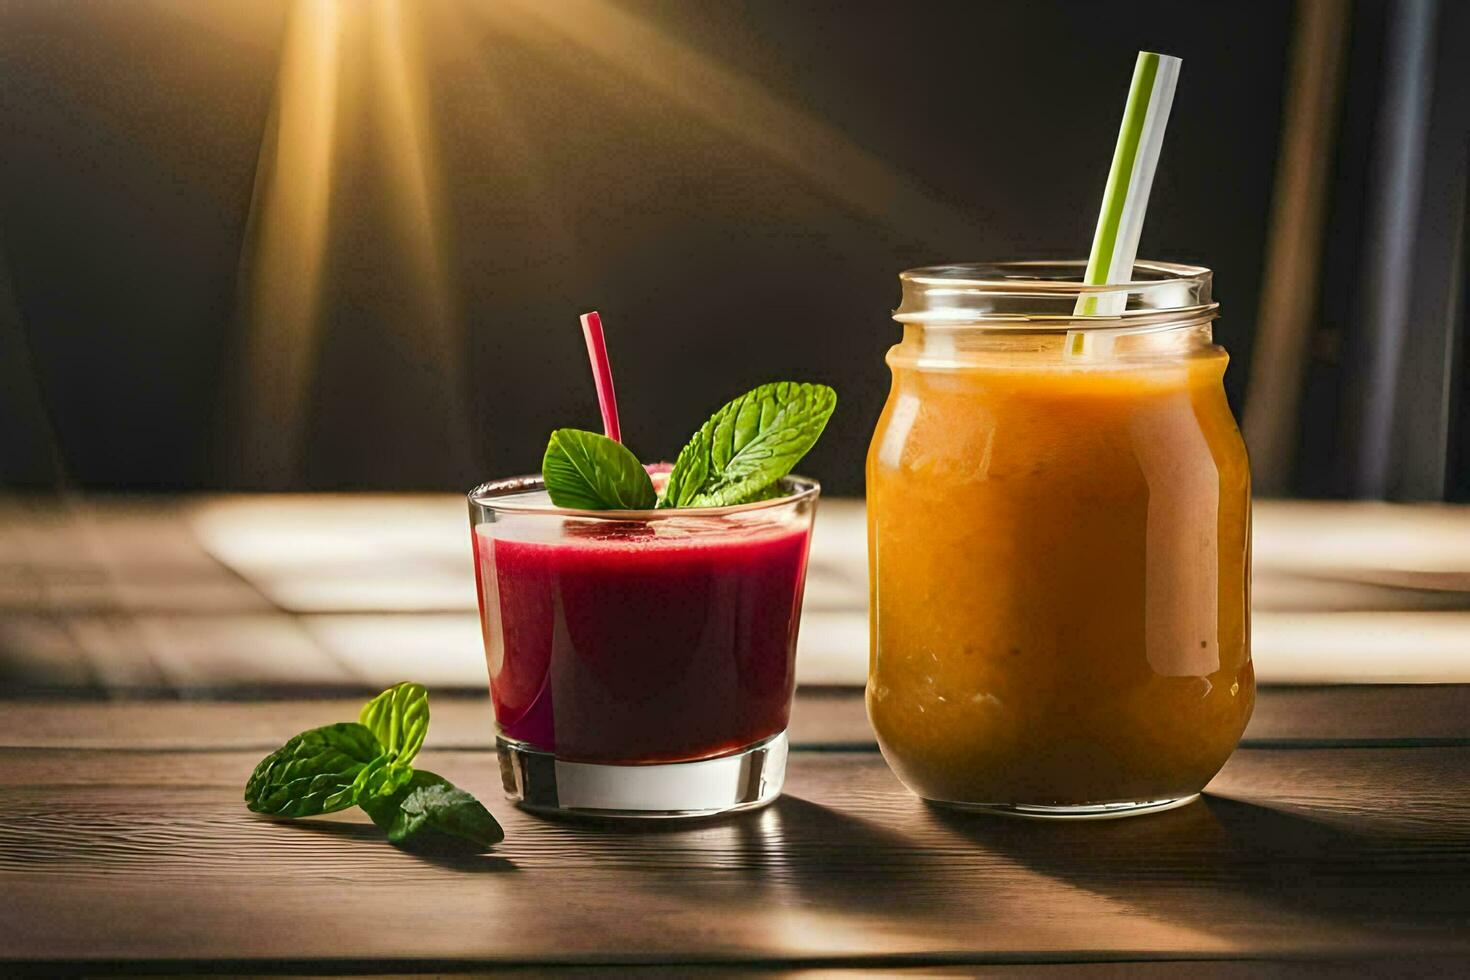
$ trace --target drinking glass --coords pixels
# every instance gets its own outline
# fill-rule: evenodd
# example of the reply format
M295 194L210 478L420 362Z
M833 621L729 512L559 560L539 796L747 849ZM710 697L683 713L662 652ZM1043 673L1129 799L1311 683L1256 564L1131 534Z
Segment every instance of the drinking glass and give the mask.
M786 731L794 688L794 658L818 483L797 476L783 479L779 498L731 507L637 511L580 511L553 506L538 476L485 483L468 495L478 593L504 788L509 797L529 810L605 816L656 817L698 816L763 806L781 792L787 752Z

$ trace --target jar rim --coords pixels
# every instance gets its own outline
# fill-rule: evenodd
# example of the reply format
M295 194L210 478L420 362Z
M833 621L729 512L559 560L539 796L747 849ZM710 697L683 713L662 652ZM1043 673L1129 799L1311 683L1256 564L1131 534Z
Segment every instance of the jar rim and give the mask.
M1082 282L1087 263L1083 260L1023 261L943 264L901 271L902 301L892 315L895 321L933 326L968 326L1039 328L1100 329L1186 322L1206 322L1214 317L1219 306L1211 297L1212 271L1205 267L1149 260L1135 262L1131 281L1095 286ZM1107 301L1118 310L1101 314L1077 314L1074 307L1084 296Z

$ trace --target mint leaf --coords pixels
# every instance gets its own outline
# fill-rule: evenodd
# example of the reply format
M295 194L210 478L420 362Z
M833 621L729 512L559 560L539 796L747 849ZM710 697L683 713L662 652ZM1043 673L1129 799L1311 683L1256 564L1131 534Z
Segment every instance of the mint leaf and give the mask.
M409 783L391 795L363 801L362 807L393 843L404 843L432 837L435 833L463 839L482 851L504 839L504 832L492 814L470 794L435 774L423 770L415 772Z
M753 494L747 497L742 503L752 503L767 500L776 499L788 495L788 491L781 486L778 477L778 482L772 484L764 489Z
M423 743L429 724L429 709L426 689L422 685L404 682L387 689L370 701L360 712L359 722L373 733L389 757L389 762L401 766L406 766L416 755Z
M815 444L837 404L835 391L826 385L778 382L758 387L724 405L701 428L678 455L658 507L715 507L751 502L787 474Z
M473 796L431 772L415 771L409 763L423 744L429 722L428 695L422 685L404 682L384 691L361 709L359 722L329 725L300 733L261 761L247 781L244 800L252 811L287 817L315 816L359 804L395 843L443 835L463 839L482 851L503 839L504 833L492 815Z
M363 724L339 723L302 732L262 760L248 779L245 790L245 803L254 812L291 817L309 816L343 809L357 802L360 791L376 791L393 784L395 780L386 775L373 775L387 766L387 758L377 738Z
M596 433L573 429L558 429L551 434L543 462L543 478L552 502L559 507L589 510L637 510L654 508L657 498L651 479L635 455L620 443Z
M372 760L355 778L351 787L352 801L360 804L367 799L392 794L409 782L415 772L410 764L397 762L389 753L385 753Z

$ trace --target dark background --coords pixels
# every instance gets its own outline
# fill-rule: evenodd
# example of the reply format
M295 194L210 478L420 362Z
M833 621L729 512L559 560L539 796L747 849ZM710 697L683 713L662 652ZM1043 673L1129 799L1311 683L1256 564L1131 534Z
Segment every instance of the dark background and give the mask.
M287 460L252 461L236 437L253 396L230 388L252 325L241 312L249 234L290 6L281 0L236 4L162 0L124 3L27 0L0 7L0 206L5 264L0 286L0 463L6 483L140 489L464 489L488 476L534 471L553 426L599 427L576 314L597 307L608 329L627 442L645 458L668 457L719 402L753 384L782 377L830 382L841 398L828 434L802 467L841 495L862 492L862 453L885 396L899 270L938 261L1085 256L1136 50L1149 47L1185 60L1139 255L1211 266L1223 314L1215 336L1234 355L1226 387L1240 409L1261 282L1292 18L1290 3L1141 3L617 2L599 8L631 31L608 51L559 28L439 0L424 5L422 78L451 330L431 329L392 215L394 185L375 161L372 104L338 121L321 310L312 336L285 339L316 351L302 407L279 429ZM582 9L549 1L544 8L572 18Z

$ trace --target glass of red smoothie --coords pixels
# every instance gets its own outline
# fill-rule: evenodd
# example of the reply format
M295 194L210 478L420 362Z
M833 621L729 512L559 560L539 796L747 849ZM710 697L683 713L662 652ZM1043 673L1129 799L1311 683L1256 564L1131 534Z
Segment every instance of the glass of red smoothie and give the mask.
M530 810L615 817L700 816L761 806L779 795L784 778L795 653L810 536L819 490L815 481L790 475L779 482L784 496L731 507L631 511L566 509L553 506L538 476L487 482L468 495L478 593L504 787L508 796Z

